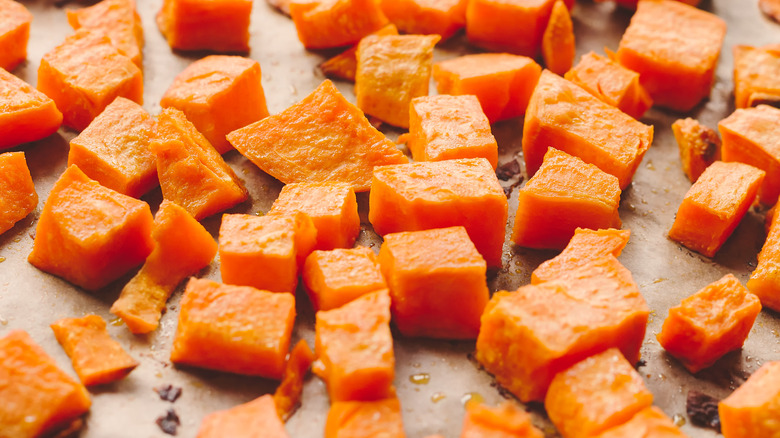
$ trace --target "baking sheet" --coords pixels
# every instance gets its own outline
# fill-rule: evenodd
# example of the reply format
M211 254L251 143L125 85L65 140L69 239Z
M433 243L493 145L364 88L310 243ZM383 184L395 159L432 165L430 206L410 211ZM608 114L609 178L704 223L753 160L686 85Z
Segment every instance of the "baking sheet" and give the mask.
M41 200L36 211L0 237L0 337L13 329L25 329L73 377L70 362L56 342L48 325L56 319L95 313L112 322L108 330L142 363L125 381L90 389L94 403L80 437L165 437L154 420L172 406L182 420L178 436L193 437L204 415L242 403L273 390L277 382L171 365L168 360L182 287L174 294L158 331L147 336L133 336L107 311L130 275L97 294L89 294L60 279L41 272L27 263L34 227L50 188L65 168L69 142L76 134L63 128L51 138L16 149L24 150ZM685 399L689 389L696 389L720 398L726 396L765 361L780 359L780 325L776 314L762 311L743 350L727 355L716 367L693 378L654 341L669 307L730 271L746 282L764 238L762 213L750 212L714 260L704 258L665 238L678 206L690 185L680 169L677 147L669 126L680 115L653 109L642 119L655 127L655 141L621 200L620 214L625 228L632 230L631 240L619 260L632 272L652 311L641 356L647 365L638 368L655 397L655 404L679 423L690 437L713 437L717 433L692 426L685 413ZM402 405L407 436L420 438L437 432L449 438L459 437L465 400L476 397L494 405L504 398L491 377L469 358L475 343L396 338L396 386ZM255 1L252 17L250 57L261 62L264 86L270 112L277 113L304 97L324 79L315 67L324 59L321 53L306 52L298 41L291 21L259 0ZM701 7L722 17L730 24L710 100L690 114L711 127L733 111L731 47L736 44L760 45L780 42L780 27L761 15L754 0L703 0ZM147 42L144 52L145 107L151 114L158 114L160 97L181 69L204 54L172 53L153 22L161 0L137 0ZM609 3L596 3L581 1L573 12L578 56L591 50L603 53L604 46L615 49L631 15ZM27 62L13 72L34 85L40 58L70 34L63 5L47 0L22 1L34 14ZM234 213L267 212L282 186L234 151L224 157L248 187L252 200L228 211ZM306 382L302 407L286 424L291 437L322 437L328 405L324 384L314 376ZM529 282L531 270L556 252L504 247L504 268L488 280L491 291L516 288ZM493 125L500 148L499 164L520 156L522 121L518 118ZM313 346L314 314L304 295L299 290L295 339L304 338ZM461 35L437 48L436 61L473 51ZM363 231L358 243L378 249L380 242L367 221L367 196L359 195ZM183 387L183 396L173 404L160 400L153 388L166 384ZM550 436L556 436L539 406L530 406L535 422ZM218 259L201 273L206 278L220 281ZM354 103L352 83L336 82L340 90ZM204 220L205 225L216 237L220 215ZM161 199L159 188L144 197L155 209ZM509 231L517 204L516 192L510 199ZM400 132L385 130L393 140Z

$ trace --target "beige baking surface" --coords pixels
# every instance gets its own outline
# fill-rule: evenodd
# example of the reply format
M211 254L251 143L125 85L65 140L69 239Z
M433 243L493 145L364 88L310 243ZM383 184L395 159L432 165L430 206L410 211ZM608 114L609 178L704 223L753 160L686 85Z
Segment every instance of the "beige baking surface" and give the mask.
M643 120L655 126L655 141L638 170L632 186L624 192L620 213L625 227L632 230L631 240L620 259L632 272L653 311L642 353L647 365L639 369L656 398L656 404L671 416L684 414L686 393L694 388L721 398L765 361L780 359L780 324L775 314L762 312L743 350L729 355L714 368L694 378L661 350L654 338L670 306L730 271L745 282L764 239L762 216L751 211L715 259L709 260L678 246L664 236L689 185L680 168L677 148L669 127L678 115L652 109ZM124 381L91 390L94 403L81 436L85 438L165 437L154 422L171 404L160 400L152 388L166 383L183 387L184 394L173 406L183 422L178 436L193 437L203 416L274 390L275 382L195 369L172 367L167 359L176 322L179 287L157 332L147 337L134 337L121 325L109 325L109 330L142 364ZM94 313L113 320L108 310L127 277L99 293L91 295L32 267L25 260L31 249L34 226L51 186L65 167L69 140L76 134L63 129L51 138L16 149L25 150L41 201L35 212L0 237L0 324L0 337L12 329L24 329L73 376L69 362L47 325L59 318ZM503 399L490 377L468 358L474 343L396 338L397 388L402 403L405 425L409 438L419 438L438 432L449 438L459 437L464 399L477 394L493 405ZM261 62L269 112L277 113L312 91L323 79L315 66L324 59L320 54L305 51L297 39L292 21L257 0L252 15L251 57ZM701 6L723 17L730 25L711 98L691 115L712 127L733 110L731 47L736 44L759 45L780 42L780 27L761 15L754 0L705 0ZM160 98L177 73L199 56L171 52L153 22L161 0L137 0L147 39L145 51L145 109L156 115ZM631 15L608 4L597 4L583 0L574 11L578 54L615 47ZM48 0L24 1L34 15L28 62L13 72L34 85L41 56L61 42L70 31L63 8ZM286 425L292 437L321 437L329 403L322 381L313 377L306 382L303 406ZM248 187L252 201L236 207L230 212L252 213L268 211L281 186L234 151L225 157ZM514 289L529 282L531 270L555 252L506 248L504 269L490 280L491 290ZM500 145L500 164L520 153L522 120L511 120L493 126ZM313 313L303 294L299 293L298 320L294 337L313 342ZM367 196L359 196L364 230L358 243L378 248L379 242L367 222ZM437 49L437 60L472 51L461 36ZM688 420L682 429L692 437L712 437L716 433L693 427ZM556 434L534 407L535 420L551 437ZM219 281L218 259L201 275ZM160 200L159 189L144 197L155 209ZM430 377L427 384L414 384L409 377L425 373ZM216 236L219 215L203 221ZM336 84L354 102L351 83ZM510 227L517 203L515 194L510 200ZM399 132L388 131L393 139Z

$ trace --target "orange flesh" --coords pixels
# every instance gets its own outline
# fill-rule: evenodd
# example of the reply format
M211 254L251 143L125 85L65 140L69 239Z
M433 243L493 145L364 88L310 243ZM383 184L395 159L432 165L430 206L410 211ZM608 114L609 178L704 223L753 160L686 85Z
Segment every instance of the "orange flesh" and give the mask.
M466 7L469 0L381 0L379 4L383 12L391 22L406 34L419 34L424 35L437 34L444 40L450 38L459 30L465 27L466 21Z
M780 278L777 274L780 270L780 224L780 215L767 213L767 216L771 216L769 229L767 238L758 256L758 262L747 283L747 288L760 299L762 306L769 308L776 311L780 311L780 294L777 293L780 289Z
M13 70L22 62L27 58L27 47L29 39L30 25L33 17L23 4L13 0L0 0L0 69L4 69L9 71Z
M465 407L465 414L460 438L543 438L544 434L533 425L529 414L511 402L504 402L494 408L470 400Z
M269 116L263 88L261 82L261 68L258 62L244 57L211 55L194 62L178 75L165 93L160 103L163 108L172 107L181 111L206 138L221 155L233 148L225 137L231 132Z
M542 54L547 68L554 73L563 76L567 71L571 69L576 54L575 39L572 20L567 7L563 0L556 0L552 10L550 18L542 38Z
M211 281L191 278L181 300L179 319L171 353L170 360L175 363L240 374L259 376L272 379L280 379L284 371L295 315L295 299L292 294L263 291L249 287L225 285Z
M83 384L87 386L110 383L123 378L140 364L126 352L119 343L110 337L106 329L106 322L98 315L87 315L81 318L67 318L56 321L51 326L57 340L71 359L73 367Z
M596 229L620 227L621 223L618 212L621 191L619 187L617 178L604 172L597 167L551 147L545 155L544 162L537 172L519 192L517 214L515 218L511 240L514 244L525 247L563 249L574 235L576 228L585 228Z
M670 418L663 413L658 407L648 407L638 413L626 423L608 430L593 438L686 438L687 436L677 428Z
M395 438L405 438L402 419L400 401L396 398L389 398L384 400L372 401L346 401L332 403L327 417L325 429L324 438L357 438L370 437Z
M139 68L143 68L142 52L144 45L143 29L140 17L137 12L134 0L104 0L92 6L75 10L67 10L68 21L75 31L81 27L90 29L107 36L120 53L130 58Z
M308 373L315 358L314 352L310 348L305 340L301 339L292 350L286 364L281 383L273 394L273 398L277 412L282 421L287 421L293 414L300 404L303 390L304 379Z
M322 72L328 77L346 80L354 82L356 77L357 65L356 52L357 54L357 44L341 53L325 61L319 66ZM395 25L391 23L372 33L369 35L398 35L398 30Z
M52 99L2 68L0 68L0 150L21 144L42 139L56 132L62 123L63 116Z
M205 417L202 422L196 438L220 438L224 437L239 438L252 438L257 436L258 431L262 431L263 438L289 438L282 421L277 414L274 397L267 394L247 403L242 404L226 410L214 412Z
M37 207L38 199L33 180L27 165L24 152L8 152L0 155L0 235L13 227L15 223L23 219Z
M778 51L765 48L759 48L742 45L738 45L733 47L734 63L734 91L736 108L746 108L756 106L756 101L761 100L777 103L780 99L780 55Z
M532 273L531 284L537 284L554 280L565 275L571 270L575 270L607 255L618 257L628 242L630 234L629 230L606 229L596 230L577 228L565 249L557 256L540 264Z
M357 247L352 249L337 249L330 251L314 251L306 260L302 275L306 288L307 293L315 310L329 310L340 307L349 302L367 293L388 288L373 251L365 247Z
M360 110L346 100L330 81L325 81L312 93L301 101L282 112L230 133L227 138L234 147L262 170L284 183L333 181L347 183L357 192L366 191L370 188L372 171L375 166L390 164L407 163L407 159L395 145L371 125Z
M218 52L249 52L249 29L252 6L252 0L163 0L162 8L158 13L156 19L158 27L172 49L189 51L200 50L208 50Z
M718 409L723 433L725 437L734 438L770 437L775 436L780 432L776 420L780 414L780 407L777 402L780 392L780 362L767 362L751 375L748 380L729 396L720 402Z
M716 162L709 166L689 190L678 209L674 223L669 232L669 238L707 257L713 257L735 229L756 198L756 194L763 181L765 173L757 168L745 164L733 162Z
M690 118L676 120L672 125L672 129L679 148L682 167L685 174L691 182L695 182L708 166L720 159L721 140L715 131L701 124L694 119Z
M520 2L499 0L471 0L468 4L466 15L466 33L470 42L491 51L503 51L536 58L541 45L542 37L548 23L555 0L525 0Z
M319 49L339 47L358 43L362 38L380 29L389 23L388 19L382 12L377 1L373 0L291 0L290 5L290 13L298 34L298 38L307 49Z

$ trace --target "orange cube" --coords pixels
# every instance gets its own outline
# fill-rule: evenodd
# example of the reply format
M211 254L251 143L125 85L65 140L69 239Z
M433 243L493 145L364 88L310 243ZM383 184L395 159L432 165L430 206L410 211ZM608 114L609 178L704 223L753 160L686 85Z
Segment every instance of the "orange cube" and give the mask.
M58 130L62 122L63 116L52 99L2 68L0 68L0 120L0 150L16 146L20 144L39 140L49 136Z
M734 91L736 108L744 108L753 107L759 104L768 104L776 107L780 100L780 52L766 48L760 48L742 45L738 45L733 47L734 63Z
M687 435L680 431L670 418L663 413L658 407L648 407L638 413L631 419L623 424L610 429L599 435L593 438L634 438L638 437L669 438L687 438Z
M357 49L357 44L341 53L321 63L319 67L325 76L332 78L336 78L354 82L356 77L357 63L356 55ZM391 23L368 35L398 35L398 29Z
M370 124L361 110L349 102L336 88L331 81L326 80L311 94L286 110L231 133L226 137L234 147L262 170L286 184L296 182L321 182L330 181L349 183L356 192L369 191L373 167L381 165L404 163L409 161L396 145Z
M210 233L185 210L176 204L163 199L155 218L155 224L152 234L156 245L139 272L124 286L119 297L112 306L110 311L122 319L130 331L137 334L150 332L156 329L167 300L179 284L186 278L208 265L217 253L217 245Z
M676 120L672 125L672 129L679 148L682 168L687 177L691 182L695 182L708 166L721 158L721 141L716 132L712 129L701 124L694 119L690 118Z
M518 193L518 208L514 223L511 240L514 244L525 247L563 249L574 235L576 228L602 229L607 228L619 228L621 224L618 212L621 192L617 178L582 160L550 147L545 155L542 166Z
M532 58L502 53L484 53L466 55L436 63L433 67L433 75L439 94L459 95L472 94L477 97L485 114L491 123L524 115L531 95L541 73L541 68Z
M372 437L393 438L405 438L399 399L394 397L383 400L371 401L344 401L332 403L326 419L324 438L349 438Z
M584 266L598 259L608 255L618 257L628 242L630 235L630 230L605 229L595 230L578 228L574 230L574 235L561 253L557 256L540 264L532 273L531 284L537 284L553 280L567 275L572 271Z
M349 184L337 182L321 182L319 183L293 183L285 185L274 202L268 214L293 214L299 212L303 213L310 217L317 232L317 241L315 249L328 250L336 248L351 248L360 233L360 222L356 197L353 189Z
M498 148L497 143L491 131L490 123L484 113L476 96L472 95L451 96L447 95L417 97L412 100L410 108L410 122L408 146L415 161L438 161L461 158L486 158L495 170L497 164Z
M88 176L94 179L106 187L128 196L139 197L158 185L157 166L154 154L150 151L149 146L155 133L155 121L139 104L119 96L99 115L93 120L85 130L71 141L68 157L68 165L77 165Z
M303 268L302 276L309 297L315 310L329 310L337 308L367 293L388 288L378 264L375 253L370 249L365 247L357 247L352 249L337 249L329 251L314 251L307 258Z
M144 38L142 25L140 17L136 10L135 0L104 0L89 7L67 11L68 21L75 31L81 28L92 29L98 33L106 35L119 52L128 57L141 69L143 65L142 55L143 57Z
M298 269L313 249L316 239L317 231L309 217L300 213L295 215L286 216L270 215L260 217L252 215L234 214L224 214L219 234L220 271L224 282L230 284L249 286L270 291L295 293L298 277Z
M474 246L464 228L456 227L397 233L385 235L378 259L382 271L391 292L393 321L404 336L452 339L475 339L479 331L480 317L489 297L486 281L486 263Z
M63 43L43 56L38 72L38 89L53 99L59 109L63 114L63 124L79 131L85 129L105 108L119 96L124 97L139 104L143 103L143 80L141 71L130 58L120 53L111 43L107 37L93 30L80 29L73 35L67 37Z
M470 42L491 51L505 51L534 58L538 55L541 44L543 34L547 26L555 0L531 0L517 1L495 0L469 0L466 16L466 33ZM569 1L572 7L574 2Z
M291 17L295 25L300 42L308 49L319 49L339 47L358 43L364 37L380 29L389 23L388 19L382 12L377 1L373 0L291 0L289 5Z
M759 201L763 204L768 206L776 204L780 193L780 109L765 105L761 105L755 108L739 109L727 118L720 121L718 127L722 137L721 155L723 161L730 162L734 161L748 164L767 172L764 182L759 191Z
M713 257L735 229L756 198L756 194L763 181L765 173L757 168L741 163L715 162L706 169L686 194L678 210L672 227L669 232L669 238L707 257Z
M212 55L195 61L177 76L171 86L165 93L160 103L163 108L172 107L182 111L193 124L221 154L233 149L226 138L226 134L269 116L263 88L261 82L261 68L258 62L245 57Z
M283 373L295 316L295 299L292 294L267 292L250 287L225 285L208 280L192 278L188 283L180 304L179 318L170 358L172 362L240 374L260 376L273 379L280 379Z
M433 57L433 48L440 38L436 35L392 35L382 36L372 35L362 39L358 45L355 90L358 108L366 113L392 125L405 128L409 128L409 106L413 98L427 96ZM392 65L392 69L388 70L388 65Z
M727 353L741 348L748 335L761 308L759 298L751 293L732 274L728 274L718 281L707 286L669 310L669 315L664 322L662 330L657 336L658 341L669 353L677 358L692 374L711 366L721 357Z
M381 235L405 231L413 231L456 226L463 226L479 252L490 267L502 266L502 250L508 213L507 199L492 168L487 160L479 158L451 160L436 162L421 162L405 165L382 166L375 169L369 200L369 219L377 233Z
M192 124L180 110L166 107L158 117L157 124L157 135L150 144L150 148L157 158L157 172L164 198L181 206L196 219L201 219L222 211L248 199L248 192L236 175L210 143Z
M111 190L88 178L76 165L68 167L55 184L50 193L37 224L32 252L28 255L28 261L39 269L61 277L74 284L90 291L102 288L142 263L152 251L155 244L152 238L153 218L147 203Z
M27 58L27 47L29 39L30 26L33 16L22 3L12 0L0 0L0 68L10 71L14 69Z
M639 74L610 59L591 52L582 56L579 63L570 70L565 73L564 78L578 85L604 102L617 108L636 119L640 119L652 105L653 100L641 84Z
M725 438L738 438L771 437L777 436L780 431L777 421L780 411L780 362L775 361L766 363L750 376L746 382L730 395L719 403L718 409L723 434Z
M13 227L15 223L23 219L37 207L38 198L30 172L23 152L9 152L0 154L0 235Z
M758 262L747 283L747 288L760 299L762 306L769 308L775 311L780 311L780 294L776 291L780 290L780 278L777 274L780 267L780 215L774 213L769 221L770 225L768 235L758 256Z
M239 438L254 438L261 430L263 438L289 438L282 421L277 414L274 399L271 395L267 394L249 402L224 410L214 412L206 416L202 422L196 438L220 438L224 437Z
M544 70L531 98L523 128L523 152L528 175L533 176L539 168L549 147L553 147L583 160L618 178L621 191L629 185L637 168L653 139L653 127L641 123L614 107L603 102L575 84Z
M57 367L55 361L23 331L15 330L7 333L0 341L0 399L7 401L0 404L0 429L6 437L37 437L67 429L82 415L88 411L92 403L86 388Z
M507 438L517 437L522 438L543 438L544 434L532 424L530 415L525 411L511 402L506 401L495 407L491 407L470 400L465 406L465 414L460 438L480 438L484 437Z
M569 272L566 277L536 285L527 285L514 292L496 292L485 309L476 346L476 358L501 384L524 402L543 400L549 385L556 374L588 357L613 347L617 347L630 363L638 361L649 312L647 305L629 271L611 255L594 261L588 265Z
M51 326L57 340L71 359L73 367L83 384L89 386L114 382L126 376L140 364L128 354L117 341L111 338L106 329L106 322L98 315L87 315L81 318L67 318L56 321Z
M364 295L336 309L325 311L321 310L316 313L316 347L318 362L314 367L314 372L325 381L332 402L359 400L380 400L394 395L393 383L395 362L392 338L389 325L390 321L390 297L386 289Z
M380 7L389 20L405 33L410 34L437 34L444 40L449 39L459 30L465 27L466 21L466 7L469 0L380 0Z
M615 59L624 67L639 73L641 82L656 104L677 111L688 112L711 93L715 70L726 31L726 22L713 14L675 0L641 0L620 42Z
M603 352L590 357L557 374L551 382L545 400L545 408L552 422L564 438L584 438L591 437L628 421L636 414L652 405L653 395L646 387L641 376L616 348L611 348Z
M162 8L158 13L156 19L158 27L172 49L188 51L208 50L218 52L249 52L249 29L252 6L252 0L163 0Z

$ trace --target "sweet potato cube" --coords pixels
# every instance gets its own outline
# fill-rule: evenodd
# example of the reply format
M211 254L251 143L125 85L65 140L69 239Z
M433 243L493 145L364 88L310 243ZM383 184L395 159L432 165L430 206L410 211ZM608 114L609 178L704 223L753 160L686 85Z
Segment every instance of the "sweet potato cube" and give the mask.
M158 27L172 49L188 51L206 50L218 52L226 52L241 53L249 51L249 29L252 6L252 0L163 0L162 8L157 15L156 20Z
M236 175L210 143L194 126L180 110L166 107L158 117L157 124L157 135L149 146L157 158L157 171L162 191L163 197L181 206L194 217L199 220L224 210L248 199L248 192Z
M574 235L576 228L600 229L605 228L619 228L621 223L618 213L621 192L617 178L603 171L593 164L587 164L580 159L550 147L545 155L542 166L518 193L518 208L514 223L511 240L514 244L525 247L563 249Z
M631 364L637 361L644 336L649 310L630 273L611 255L569 272L566 278L522 287L515 292L499 292L493 295L484 312L476 347L476 358L502 385L525 402L543 400L550 382L557 373L592 355L613 347L617 347Z
M485 114L491 123L520 116L526 113L528 102L541 73L541 67L532 59L527 57L502 53L484 53L467 55L436 63L433 67L433 75L439 94L459 95L470 94L476 95Z
M69 166L52 188L38 221L32 252L28 255L28 261L39 269L58 276L89 291L100 289L142 263L152 251L155 244L152 238L153 218L147 203L111 190L88 178L76 165Z
M9 152L0 155L0 234L12 228L14 224L24 218L36 208L38 203L38 196L23 152Z
M122 290L120 296L111 307L111 312L122 319L130 331L137 334L150 332L156 329L167 300L179 284L186 278L208 265L217 253L217 245L210 233L183 208L164 199L155 217L155 223L152 235L156 243L155 248L147 258L141 269Z
M618 257L628 242L630 234L630 230L605 229L595 230L579 228L574 230L574 235L561 253L557 256L540 264L532 273L531 284L537 284L563 277L573 270L585 266L595 260L608 255Z
M542 38L542 54L546 67L552 72L562 76L572 67L576 53L575 39L574 35L573 26L569 10L563 0L556 0L552 10L550 18Z
M545 400L545 408L551 420L563 437L568 438L591 437L626 422L639 412L653 404L653 394L645 387L642 377L615 347L586 359L557 374L551 382Z
M620 42L615 58L621 65L640 74L640 81L657 105L681 112L689 111L710 94L713 83L715 70L726 31L726 21L710 13L675 0L641 0Z
M252 215L234 214L223 215L219 236L220 268L223 282L230 284L249 286L269 291L294 293L297 285L299 268L313 249L316 239L317 231L310 218L302 213L288 216L268 215L260 217Z
M747 283L747 288L760 299L762 306L769 308L775 311L780 311L780 215L774 213L769 220L769 229L767 238L758 256L758 262Z
M5 400L0 406L0 429L6 437L36 437L66 429L91 407L91 400L85 387L58 368L54 360L23 331L16 330L7 333L0 341L0 399Z
M317 232L317 241L315 249L328 250L336 248L351 248L360 233L360 222L356 197L353 189L349 184L336 182L320 182L318 183L293 183L285 185L270 209L269 214L293 214L299 212L303 213L310 217Z
M293 414L300 404L303 390L304 379L308 373L315 358L314 353L304 339L300 339L292 350L286 363L282 378L282 381L273 394L273 398L277 413L284 422Z
M390 295L386 289L366 294L336 309L317 311L315 327L317 360L312 371L325 381L332 402L356 400L381 400L394 394L393 384L395 363L392 337L389 326L390 320Z
M282 421L277 414L274 399L271 395L267 394L256 399L229 409L214 412L206 416L202 422L196 438L220 438L224 437L239 438L254 438L261 432L264 438L289 438Z
M760 48L742 45L737 45L733 47L734 65L734 91L736 108L746 108L756 106L760 103L773 103L776 107L780 101L780 52L765 48Z
M130 58L122 54L113 46L108 38L97 31L86 29L79 29L76 33L66 38L63 43L43 56L38 71L38 83L37 88L53 100L63 115L63 124L79 131L83 130L112 102L118 97L124 97L139 104L143 103L143 80L141 71Z
M87 128L71 141L68 157L68 165L77 165L88 176L106 187L128 196L139 197L158 185L156 156L148 149L155 132L155 121L139 104L119 96L99 115L91 122Z
M405 231L413 231L456 226L463 226L479 252L490 267L502 266L501 256L508 213L508 201L488 160L477 158L415 163L404 165L383 166L375 169L369 201L369 219L377 233L381 235Z
M380 0L380 8L390 21L401 31L408 34L421 34L426 35L435 34L440 36L442 40L447 40L466 25L466 9L468 0Z
M730 162L734 161L748 164L767 172L763 184L759 190L759 201L763 204L768 206L776 203L780 194L780 110L766 105L761 105L755 108L739 109L727 118L721 121L718 126L722 137L721 155L723 161Z
M756 194L763 181L765 173L752 166L735 162L715 162L706 169L686 194L677 212L675 220L669 232L669 238L707 257L713 257L735 229L756 198Z
M780 412L780 362L767 362L749 377L747 381L730 395L719 403L718 410L724 437L730 438L773 437L780 433L780 426L776 423Z
M670 418L663 413L658 407L648 407L638 413L625 423L608 430L603 433L596 436L593 438L634 438L638 437L653 438L687 438L687 435L680 431Z
M640 119L652 105L652 99L640 82L639 74L606 57L591 52L582 56L579 63L570 70L565 73L564 77L579 86L606 103L615 107L636 119Z
M341 53L325 61L319 65L321 71L328 77L341 79L353 82L355 81L357 68L357 58L356 60L357 44ZM391 23L368 35L398 35L398 29Z
M515 437L522 438L543 438L544 434L532 424L530 415L513 403L507 401L494 408L475 402L466 403L464 419L460 438L479 438L484 437L507 438Z
M190 278L180 304L179 318L170 358L172 362L240 374L260 376L273 379L280 379L283 373L295 316L295 299L292 294L263 291L251 287L226 285L203 279Z
M676 120L672 125L672 129L679 148L682 168L687 177L692 183L696 181L706 168L715 161L720 160L720 156L721 142L720 138L714 130L701 124L694 119L690 118Z
M315 310L329 310L340 307L349 302L367 293L382 289L387 289L387 285L378 264L375 253L370 249L365 247L357 247L352 249L337 249L330 251L314 251L307 257L302 274L308 295Z
M98 315L87 315L81 318L65 318L54 322L51 326L57 340L71 359L73 367L83 384L87 386L109 383L123 378L140 364L128 354L117 341L111 338L106 329L106 322Z
M332 403L326 419L324 438L361 438L370 437L395 438L406 438L403 427L400 401L394 397L383 400L371 401L343 401Z
M461 158L486 158L494 169L497 165L498 145L491 131L490 123L484 113L476 96L472 95L451 96L447 95L417 97L412 100L410 108L410 122L408 146L415 161L438 161Z
M290 14L296 28L299 40L308 49L319 49L339 47L358 43L362 38L380 29L389 23L388 19L382 12L376 0L290 0Z
M136 10L135 0L104 0L89 7L67 11L68 21L75 31L81 28L91 29L108 37L113 45L124 55L128 57L141 69L143 65L143 57L144 38L142 25L140 17Z
M315 91L298 103L282 112L230 133L227 138L234 147L262 170L284 183L333 181L349 183L356 192L369 191L373 167L380 165L406 163L407 159L396 145L370 124L361 111L347 100L335 87L332 82L326 80Z
M759 298L751 293L730 273L719 280L707 286L669 310L669 315L664 322L662 330L657 336L658 341L669 353L677 358L692 374L711 366L721 357L727 353L741 348L748 335L761 308Z
M555 0L535 0L517 1L495 0L469 0L466 16L466 33L470 42L491 51L504 51L534 58L538 55L541 45L542 37L548 23ZM570 1L571 5L575 2Z
M0 68L10 71L12 70L27 58L27 47L29 39L30 26L33 16L22 3L12 0L0 0Z
M435 35L396 35L380 36L372 35L362 39L358 45L355 90L358 108L366 113L392 125L405 128L409 128L409 106L413 98L427 96L431 72L434 47L441 37Z
M52 99L0 67L0 111L0 150L21 144L42 139L49 136L58 130L62 122L63 116Z
M393 319L400 332L405 336L453 339L475 339L479 331L480 317L489 297L486 281L486 263L474 246L462 226L446 228L387 234L380 250L378 261L391 293Z
M245 57L213 55L201 59L191 64L175 78L173 83L164 95L160 103L163 108L171 107L181 110L193 124L221 154L233 149L226 138L226 134L269 116L263 88L261 82L261 68L258 62Z

